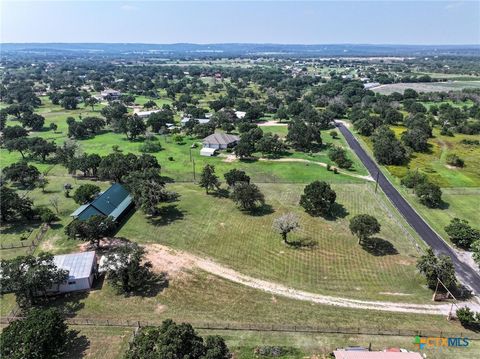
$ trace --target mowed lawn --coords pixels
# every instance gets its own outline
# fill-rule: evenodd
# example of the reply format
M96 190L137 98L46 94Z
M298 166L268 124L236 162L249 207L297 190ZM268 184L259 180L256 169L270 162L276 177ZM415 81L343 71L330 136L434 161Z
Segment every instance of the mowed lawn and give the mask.
M263 326L271 324L276 325L292 325L315 326L331 329L342 328L369 330L416 330L436 334L441 331L452 333L469 333L456 321L449 321L442 315L424 315L363 310L323 305L276 296L228 281L202 271L195 270L172 277L165 288L160 288L158 293L144 296L126 296L116 294L106 280L89 293L71 294L49 304L73 312L76 319L92 319L98 321L108 320L113 322L140 321L142 325L157 325L169 317L178 322L189 322L195 325L210 323L226 323L234 325L245 325L259 323Z
M109 359L115 359L122 358L125 352L128 348L128 342L133 336L133 328L121 327L75 326L68 328L78 333L76 338L65 355L68 358L80 358Z
M382 197L373 195L373 183L360 184L338 184L332 185L337 192L337 202L343 206L343 211L348 214L332 220L308 216L298 204L304 185L288 184L259 184L271 210L262 215L251 215L241 212L230 199L205 194L204 190L193 184L175 184L167 186L182 195L177 203L164 205L161 218L148 220L139 210L123 227L117 235L143 243L159 243L212 258L245 274L286 284L296 288L333 295L376 300L409 301L430 301L430 292L423 287L423 278L414 270L418 253L413 243L414 239L405 233L397 216L387 210ZM377 253L369 252L360 246L348 229L349 219L358 213L368 213L376 216L382 225L382 231L377 237L381 250ZM290 237L292 241L305 243L304 248L285 245L278 234L273 231L272 226L274 219L287 212L294 212L300 217L301 229Z

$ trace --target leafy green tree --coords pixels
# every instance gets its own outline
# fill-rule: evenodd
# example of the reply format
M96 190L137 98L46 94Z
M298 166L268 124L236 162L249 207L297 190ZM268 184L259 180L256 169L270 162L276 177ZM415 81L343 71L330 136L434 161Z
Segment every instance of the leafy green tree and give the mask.
M30 219L33 215L32 205L32 201L27 197L20 197L13 189L9 188L2 184L0 187L0 216L3 222L7 222L12 221L19 217L24 217Z
M356 131L360 134L364 136L371 136L373 133L375 129L375 125L371 118L370 117L366 117L358 120L354 122L354 127Z
M143 119L136 114L128 115L124 116L121 122L120 129L126 135L128 139L132 141L136 139L141 135L145 134L146 129L146 125Z
M9 152L18 151L22 157L23 160L27 159L26 158L26 152L28 151L30 143L29 139L26 137L20 137L18 138L12 139L5 141L5 147Z
M94 107L100 102L95 97L91 96L84 100L85 106L90 106L92 110L93 111L94 111Z
M123 104L119 103L113 103L101 109L101 114L106 118L107 124L111 124L113 128L117 131L120 131L120 126L124 116L128 111L126 107Z
M230 359L231 355L223 339L217 336L211 337L207 337L204 344L203 338L198 335L190 324L187 323L177 324L171 320L165 320L160 327L145 327L141 329L138 335L136 335L130 347L125 354L125 359L145 359L168 358L197 359Z
M32 308L27 313L25 318L12 321L7 327L3 329L0 335L0 354L1 358L18 359L30 358L41 359L48 359L63 358L72 334L64 320L63 314L57 309L53 308Z
M79 102L76 96L70 95L67 96L63 96L62 100L60 102L61 105L64 109L69 110L76 110Z
M266 133L255 145L256 150L260 152L264 155L268 155L276 157L280 155L284 152L286 148L283 142L282 142L277 134Z
M322 140L320 131L315 124L307 124L305 121L297 119L289 123L288 127L288 131L286 139L292 144L292 146L300 150L311 150L317 147L322 145Z
M259 188L255 184L244 182L237 182L233 187L230 197L242 210L252 211L259 206L264 204L265 202L264 196L261 192Z
M35 185L37 186L35 187L41 188L43 193L45 193L45 189L49 182L47 178L43 173L42 175L40 175Z
M468 329L474 330L478 330L480 326L480 313L476 313L466 306L467 307L462 307L457 309L456 311L456 315L462 326Z
M161 202L170 201L178 197L178 193L167 191L165 188L165 183L161 178L158 172L154 169L145 169L147 170L131 172L125 179L125 184L133 198L135 205L149 215L156 215L158 212L158 206Z
M313 216L320 216L331 215L333 210L336 198L336 194L329 184L323 181L315 181L307 185L304 189L304 193L301 195L300 204L305 210L308 213Z
M35 208L34 210L37 214L42 222L45 223L49 224L57 220L58 220L58 218L55 214L50 208L46 207L38 207L40 208Z
M28 149L32 156L39 159L43 162L45 162L47 157L52 154L56 152L57 147L53 141L48 141L40 137L34 137L29 139Z
M23 162L14 163L8 166L3 169L4 178L13 182L20 183L24 188L33 187L36 183L40 177L40 173L36 167L27 163L22 161Z
M240 139L234 149L234 152L236 156L242 159L252 157L253 154L255 150L254 144L246 140Z
M351 160L347 158L346 151L342 148L337 146L333 146L329 149L328 154L329 158L337 164L340 168L347 169L352 168L350 167L354 164Z
M34 131L41 131L43 128L45 122L45 118L39 114L26 112L28 113L24 113L20 119L20 121L24 127L30 128Z
M420 257L417 263L417 268L426 278L428 287L431 289L435 289L437 285L437 278L441 280L447 288L451 290L456 287L456 283L455 270L451 258L442 254L439 258L436 256L431 248L428 248L426 254Z
M147 120L147 125L151 127L153 132L159 133L158 132L164 127L166 127L167 123L173 123L174 121L174 116L173 111L169 110L164 110L150 114Z
M71 222L65 227L65 233L72 239L80 239L85 241L89 241L93 246L98 248L101 238L111 235L113 231L116 226L114 222L111 217L107 217L102 215L95 215L86 220L75 219Z
M274 220L272 228L282 236L284 243L288 244L287 236L291 232L296 231L300 227L299 222L299 218L293 213L287 213Z
M443 202L441 196L442 196L442 192L439 186L428 181L423 183L419 184L415 187L416 194L420 202L426 206L430 208L437 208L441 206Z
M460 218L455 218L451 220L450 224L445 227L445 231L449 236L451 241L455 244L460 247L468 250L472 244L476 241L480 240L480 231L470 226L468 221L459 219Z
M106 272L107 279L117 291L119 293L128 294L134 292L141 292L147 288L154 275L151 271L152 266L151 262L145 260L145 250L136 243L129 243L119 247L112 252L107 254L101 264L100 269Z
M39 294L45 294L47 290L64 281L68 276L68 271L57 268L53 260L53 255L46 253L41 253L37 258L31 255L27 256L19 256L13 259L0 261L0 267L2 275L0 278L0 288L2 294L9 293L14 293L18 304L22 307L27 307L34 304Z
M24 128L20 126L16 125L17 126L8 126L3 129L3 133L2 142L6 142L6 141L28 136L28 131Z
M75 191L73 197L74 201L78 204L85 204L91 202L99 194L101 190L98 186L91 184L81 184Z
M199 183L200 187L205 188L207 195L209 192L209 190L218 189L220 186L219 178L215 174L215 167L212 165L207 164L202 170L200 181Z
M403 146L395 137L395 133L386 126L380 126L375 132L373 136L373 149L374 155L377 160L380 164L389 165L399 165L403 164L407 160L405 148Z
M371 236L380 232L381 226L377 219L371 215L365 214L360 214L351 218L349 226L351 233L358 237L359 241L357 242L360 244Z
M231 187L235 185L236 183L243 182L250 183L250 178L244 171L240 170L234 168L224 174L224 177L228 186Z
M157 107L157 105L155 101L151 100L148 100L150 101L145 102L143 106L144 108L149 109Z
M424 152L428 151L428 136L425 132L417 128L409 129L402 134L401 138L404 145L409 147L418 152Z
M409 171L401 180L401 184L408 188L414 188L418 185L427 182L427 176L424 174L417 171L413 172Z

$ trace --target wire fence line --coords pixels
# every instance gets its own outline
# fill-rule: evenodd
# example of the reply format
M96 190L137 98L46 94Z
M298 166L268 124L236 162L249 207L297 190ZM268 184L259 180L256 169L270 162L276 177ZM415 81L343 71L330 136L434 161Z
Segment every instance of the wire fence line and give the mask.
M298 325L287 324L238 323L220 322L190 322L194 328L201 330L234 331L278 332L305 333L341 334L350 335L367 335L390 336L415 337L416 336L429 337L454 338L467 336L471 340L480 340L480 335L461 332L455 332L423 330L400 329L396 330L392 329L351 327ZM156 321L128 320L82 318L79 317L75 318L67 318L66 321L69 325L76 326L86 326L117 327L137 328L153 326L160 326L162 322ZM7 324L15 320L23 319L25 317L16 316L14 317L0 317L0 324Z

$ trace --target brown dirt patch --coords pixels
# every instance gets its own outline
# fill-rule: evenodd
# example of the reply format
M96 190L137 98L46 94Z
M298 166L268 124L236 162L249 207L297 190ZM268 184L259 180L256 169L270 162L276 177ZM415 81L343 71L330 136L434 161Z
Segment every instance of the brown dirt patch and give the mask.
M146 254L145 259L151 262L153 267L153 270L158 273L162 272L168 274L169 280L186 274L186 271L193 269L195 265L195 259L186 253L176 251L160 244L150 244L145 246Z

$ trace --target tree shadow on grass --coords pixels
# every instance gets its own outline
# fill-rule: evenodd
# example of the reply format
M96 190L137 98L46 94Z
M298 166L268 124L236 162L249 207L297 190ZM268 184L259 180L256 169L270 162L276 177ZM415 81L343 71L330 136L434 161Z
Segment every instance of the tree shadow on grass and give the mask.
M211 193L212 196L219 198L228 198L230 194L230 193L228 189L220 188L214 192Z
M163 226L168 225L174 222L179 220L183 220L185 216L185 211L178 208L176 204L167 205L159 208L156 215L149 218L150 223L156 226Z
M67 317L74 317L79 310L83 309L85 305L83 301L81 301L88 297L89 293L87 290L82 292L75 292L60 294L51 297L43 298L39 301L38 305L45 307L55 307L60 311Z
M65 358L81 359L85 357L86 351L90 346L90 342L88 338L84 335L79 335L79 331L75 330L70 330L68 334L68 342L67 346L68 350L65 354Z
M333 203L331 211L330 214L329 214L323 217L327 220L335 220L339 218L345 218L349 213L347 209L341 204L337 203Z
M371 254L375 256L379 256L392 255L398 254L398 252L394 246L388 241L378 237L372 237L366 239L362 241L361 245L364 250Z
M272 206L268 204L263 204L263 205L256 208L252 210L245 212L252 216L258 216L258 217L274 213L275 212Z
M437 207L442 210L446 210L450 207L449 203L445 202L446 201L441 200L441 202L439 206Z
M141 288L136 291L132 293L132 295L144 297L154 297L165 289L169 287L169 278L167 272L162 272L159 274L151 273L151 276L145 282Z
M303 248L307 248L311 249L316 247L318 245L318 241L314 239L308 238L299 238L301 239L289 240L286 244L294 248L298 249Z

